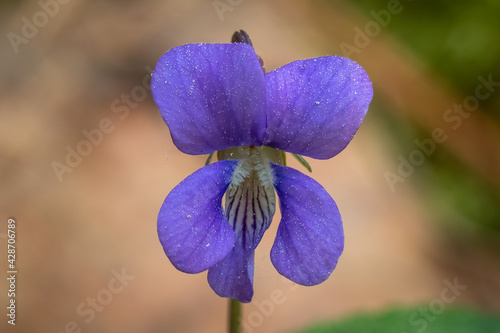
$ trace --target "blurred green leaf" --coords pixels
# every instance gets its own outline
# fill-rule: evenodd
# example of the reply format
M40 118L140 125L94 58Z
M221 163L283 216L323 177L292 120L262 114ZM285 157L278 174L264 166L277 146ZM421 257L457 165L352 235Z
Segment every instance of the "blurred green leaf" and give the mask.
M445 234L451 238L459 237L463 239L486 241L490 244L499 244L500 236L500 193L497 188L486 179L472 170L443 145L438 145L435 152L426 158L424 164L415 168L415 173L407 180L412 182L418 190L426 207L432 212L433 220L438 223L440 227L445 227ZM409 121L403 117L399 117L395 111L381 101L375 100L375 106L377 110L377 117L372 120L382 127L387 135L386 139L395 156L400 155L407 159L410 152L416 150L415 139L421 141L431 136L425 129Z
M500 31L500 21L497 16L500 11L500 1L492 0L464 1L434 0L424 0L414 1L404 0L399 2L402 8L400 13L391 15L389 23L382 30L397 37L400 43L406 46L436 72L444 78L461 93L465 96L473 94L478 83L477 76L491 74L497 82L500 77L500 43L498 43L498 31ZM373 15L387 10L388 0L356 0L352 2L367 19L375 20ZM494 94L489 98L481 103L481 109L500 121L500 94ZM336 2L329 0L332 4Z
M317 324L304 330L296 331L296 333L409 333L415 333L419 332L432 333L500 333L500 317L480 313L465 309L446 309L441 313L433 315L430 310L426 314L430 320L426 320L424 315L421 314L420 309L427 306L403 309L395 309L376 314L361 314L333 323L329 323Z
M442 223L447 224L457 231L470 235L481 233L486 237L491 239L494 244L500 236L500 195L494 187L469 170L448 151L442 149L439 154L434 154L429 157L430 168L422 170L420 178L427 181L418 183L424 192L424 197L429 206L434 210Z

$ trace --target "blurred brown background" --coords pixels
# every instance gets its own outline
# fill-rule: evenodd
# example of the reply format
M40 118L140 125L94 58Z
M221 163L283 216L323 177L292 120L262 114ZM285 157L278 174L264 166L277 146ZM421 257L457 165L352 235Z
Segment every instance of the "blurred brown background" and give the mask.
M395 306L429 303L440 298L447 279L468 286L449 306L463 306L491 313L500 313L499 216L500 160L497 87L468 114L448 123L444 119L447 110L475 95L479 76L500 81L493 42L486 53L458 47L466 41L488 46L489 16L468 11L477 18L468 26L449 27L458 13L405 1L394 7L392 1L274 1L254 0L228 1L45 1L1 2L0 27L0 223L2 332L148 332L223 332L226 325L226 300L216 296L206 283L206 273L189 275L176 271L165 256L156 236L156 215L166 195L181 180L203 165L206 156L186 156L174 148L167 128L151 98L148 85L149 74L161 55L176 45L199 42L228 42L234 30L245 28L269 71L294 60L331 54L348 55L364 67L374 83L375 98L368 115L352 143L339 156L327 161L310 160L314 177L330 192L342 212L346 237L345 252L330 279L316 287L299 287L279 276L270 263L269 253L279 220L277 216L256 253L254 302L244 306L245 332L286 332L316 321L335 319L361 311L376 311ZM7 219L11 216L17 221L17 326L6 324ZM420 162L415 141L427 140L440 127L448 137ZM402 158L409 162L411 155L418 165L401 181L389 186L387 172L397 175ZM276 289L283 293L278 304L268 305ZM484 13L499 14L497 5L481 7ZM437 37L426 44L417 39L424 33ZM68 157L71 150L82 151L86 156ZM391 14L388 18L372 15L383 10ZM304 168L290 160L290 165L306 173ZM405 39L405 31L410 31L417 37ZM416 21L423 30L412 28ZM460 79L452 76L467 71Z

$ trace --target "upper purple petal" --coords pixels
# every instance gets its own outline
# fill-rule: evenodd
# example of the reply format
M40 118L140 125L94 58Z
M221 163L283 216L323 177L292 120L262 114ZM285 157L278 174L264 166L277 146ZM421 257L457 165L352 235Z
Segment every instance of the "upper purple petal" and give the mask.
M204 154L236 146L247 145L261 145L265 134L266 122L265 105L266 101L265 78L257 56L250 45L235 43L233 44L189 44L174 48L165 53L158 62L152 75L151 86L153 97L160 110L163 117L168 126L174 142L178 149L188 154Z
M328 159L342 151L352 139L364 118L373 95L372 84L363 68L355 62L346 58L338 56L329 56L293 62L266 74L268 127L264 145L294 153L320 159Z
M334 201L322 186L311 178L294 169L272 164L275 174L275 187L280 200L280 207L282 216L271 252L271 261L279 273L296 283L309 286L321 283L328 278L336 266L344 246L344 238L341 217Z
M238 160L226 160L211 164L200 169L189 176L179 184L169 193L160 210L157 227L160 241L168 258L178 270L188 273L198 273L207 269L225 257L233 248L235 240L234 231L224 216L222 208L222 198L230 182L234 170L238 164Z

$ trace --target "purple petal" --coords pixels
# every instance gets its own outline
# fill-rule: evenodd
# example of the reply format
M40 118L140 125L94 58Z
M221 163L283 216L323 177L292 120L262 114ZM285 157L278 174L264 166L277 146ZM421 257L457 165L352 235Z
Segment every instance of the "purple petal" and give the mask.
M157 227L160 241L168 258L178 270L188 273L198 273L207 269L225 257L232 250L235 240L234 231L224 216L222 208L222 198L230 182L234 170L238 164L238 160L225 160L203 167L186 178L169 193L160 210Z
M226 216L229 222L233 226L236 238L234 248L226 257L208 270L208 281L213 290L220 296L236 299L242 302L250 302L253 294L254 251L271 223L275 210L275 200L274 189L270 183L267 187L263 186L255 172L240 185L231 185L227 191L226 198Z
M222 260L208 270L207 278L211 288L220 296L235 299L241 302L246 303L250 302L253 296L253 288L254 250L249 250L237 244L233 250Z
M188 154L205 154L235 146L248 145L261 145L265 132L266 123L265 106L265 79L257 56L251 46L239 43L232 44L192 44L176 47L167 52L158 62L153 73L151 84L153 97L161 112L163 118L169 127L174 143L178 149Z
M355 62L346 58L337 56L325 57L296 61L266 74L267 96L268 130L264 144L268 146L319 159L328 159L342 151L352 139L360 125L366 113L373 94L372 85L364 69Z
M276 238L271 251L271 261L279 273L296 283L309 286L321 283L328 278L334 269L343 250L344 240L341 216L334 201L322 186L311 178L294 169L288 167L273 165L275 176L275 187L279 197L282 217L278 229Z

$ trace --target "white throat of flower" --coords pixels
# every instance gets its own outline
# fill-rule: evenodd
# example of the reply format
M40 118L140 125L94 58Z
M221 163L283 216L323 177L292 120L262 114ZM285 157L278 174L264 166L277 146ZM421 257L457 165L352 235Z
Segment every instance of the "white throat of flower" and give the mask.
M276 201L273 183L273 174L269 160L261 147L239 147L238 155L241 155L241 161L233 173L232 180L226 192L225 209L225 215L235 232L238 240L242 242L244 247L248 249L254 249L260 240L264 232L269 226L275 211Z
M248 148L247 156L243 157L241 161L235 170L233 175L231 185L239 185L247 178L252 176L252 172L255 172L257 177L260 182L262 186L269 187L273 187L273 175L269 160L261 151L260 147L251 147L241 147L244 148Z

